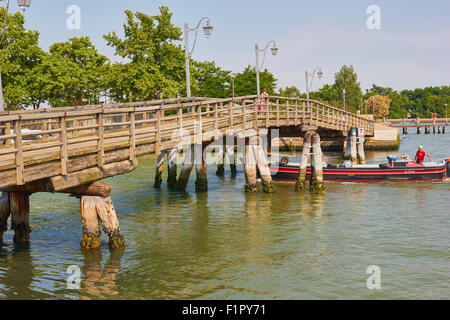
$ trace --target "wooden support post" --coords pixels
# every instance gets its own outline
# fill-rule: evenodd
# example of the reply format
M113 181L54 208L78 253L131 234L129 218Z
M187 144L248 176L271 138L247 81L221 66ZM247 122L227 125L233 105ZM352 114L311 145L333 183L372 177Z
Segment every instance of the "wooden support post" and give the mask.
M30 211L29 200L29 194L25 193L21 193L12 192L10 195L11 226L11 229L15 231L14 238L14 243L28 243L30 239L29 235L31 231L29 224L29 215Z
M253 152L255 153L257 165L259 170L262 182L262 188L263 192L268 193L274 193L275 191L275 187L272 181L272 179L270 171L268 164L262 145L259 142L257 145L253 145Z
M84 196L80 198L80 216L83 228L83 236L80 244L83 249L95 249L100 248L101 244L101 234L96 207L95 201L95 197L88 196Z
M419 127L417 127L417 134L421 134L421 128Z
M224 176L225 172L225 157L226 143L224 143L219 149L218 162L217 166L216 175L220 176Z
M355 134L352 134L350 140L350 148L351 146L350 155L350 159L354 165L355 164L357 163L357 139Z
M93 197L97 214L100 219L104 231L109 237L109 245L110 249L116 249L125 247L125 242L123 237L120 232L120 228L119 223L114 206L110 197L105 198L99 197Z
M182 191L186 191L187 185L189 181L189 177L192 170L193 164L193 146L192 144L187 152L186 152L184 161L177 183L177 190Z
M425 134L430 134L430 128L429 127L425 127Z
M445 132L446 126L443 126L442 129L442 133L445 134Z
M237 175L237 152L235 151L235 147L236 139L237 138L233 137L233 141L231 145L227 145L226 148L226 154L228 157L231 172L231 176L234 177Z
M441 134L441 127L438 126L438 134Z
M359 158L359 162L360 164L364 164L366 163L365 154L364 146L364 142L361 141L357 143L357 153Z
M196 163L196 179L195 186L196 192L204 192L208 190L207 173L207 168L204 157L205 151L207 144L203 143L200 150L199 150L195 152L201 151L201 161L199 156L199 163Z
M347 160L351 158L351 132L348 132L348 135L345 141L344 155L344 159L346 159Z
M320 142L320 137L318 133L316 133L311 138L312 142L312 146L313 152L311 156L311 171L310 188L311 192L318 194L324 193L325 189L323 179L323 173L322 152Z
M158 155L156 163L155 176L154 188L160 188L161 186L162 181L162 177L164 161L165 152L160 152Z
M306 168L307 170L308 161L311 151L311 140L313 133L315 132L309 131L304 135L303 142L303 149L300 162L299 171L296 184L295 189L298 192L302 192L306 190Z
M167 152L168 172L168 176L167 180L168 188L172 190L176 188L177 180L177 162L178 150L177 148L173 148Z
M246 192L251 193L258 192L257 179L256 164L256 160L255 155L253 151L253 148L248 139L246 139L245 148L245 159L244 170L246 183L244 188Z
M2 192L1 196L0 197L0 243L4 242L3 241L3 235L6 230L7 232L7 221L9 217L11 212L10 209L10 193L8 192Z

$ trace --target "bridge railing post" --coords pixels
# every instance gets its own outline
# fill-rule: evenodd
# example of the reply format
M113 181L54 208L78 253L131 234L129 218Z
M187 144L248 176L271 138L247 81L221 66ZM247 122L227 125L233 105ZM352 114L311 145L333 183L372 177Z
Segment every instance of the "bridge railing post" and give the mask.
M14 143L16 151L16 184L19 185L23 185L25 184L24 175L24 161L23 156L22 133L22 123L20 115L18 120L14 121L14 130L15 136Z
M136 158L136 144L135 125L135 108L133 108L133 111L129 112L129 136L130 134L129 141L130 146L129 153L129 160L133 162Z
M97 148L97 163L98 167L102 168L104 165L104 129L103 116L104 110L101 111L101 112L97 114L97 126L98 124L97 133L98 137Z
M68 147L67 140L66 115L63 115L65 116L59 118L59 127L61 131L60 134L60 141L61 147L60 145L61 155L61 174L63 175L67 175L68 173Z

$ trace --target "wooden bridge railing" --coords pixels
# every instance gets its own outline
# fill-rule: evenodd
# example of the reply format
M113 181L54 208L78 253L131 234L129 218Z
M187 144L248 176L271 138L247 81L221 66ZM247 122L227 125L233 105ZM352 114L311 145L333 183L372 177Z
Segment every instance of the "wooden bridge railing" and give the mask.
M367 135L373 135L374 122L312 100L308 107L305 99L270 97L263 103L253 96L226 99L171 99L155 101L93 106L47 109L32 111L4 112L0 114L0 189L11 186L21 186L30 182L61 175L65 176L73 172L94 167L102 168L106 165L114 162L127 160L134 161L137 156L172 148L184 138L198 134L199 125L202 133L213 130L224 132L229 129L237 129L241 130L284 126L289 125L309 125L332 130L346 132L355 127L365 127Z

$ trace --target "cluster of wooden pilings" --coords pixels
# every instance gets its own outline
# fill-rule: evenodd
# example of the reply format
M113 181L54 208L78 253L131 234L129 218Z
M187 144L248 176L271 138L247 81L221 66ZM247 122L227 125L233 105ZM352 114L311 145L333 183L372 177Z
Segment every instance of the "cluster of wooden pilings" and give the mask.
M318 133L311 131L307 131L304 137L303 148L301 157L300 161L299 172L295 188L296 192L304 192L307 188L307 176L306 172L308 163L310 158L311 167L310 186L311 192L319 194L324 192L325 190L323 178L323 159L324 157L321 148L320 137Z
M361 164L365 164L366 163L364 146L364 140L361 139L356 137L356 130L351 130L348 135L347 138L344 142L344 158L348 160L351 160L352 164L357 164L359 160L360 165Z
M206 148L213 141L203 141L202 143L198 143L191 145L183 150L184 156L183 164L179 174L177 170L177 159L181 153L179 148L174 148L169 150L161 151L157 156L154 187L160 189L162 182L162 177L165 162L167 161L167 185L170 190L182 191L186 191L189 180L192 170L195 165L196 175L195 188L196 192L204 192L208 190L207 168L206 161ZM273 184L266 156L260 138L256 136L244 138L245 142L244 152L244 170L246 182L244 188L248 192L256 192L261 191L269 193L275 192L275 188ZM236 137L223 139L225 142L219 147L217 158L217 167L216 174L222 177L225 173L225 167L228 162L232 176L237 175L237 148ZM257 169L261 178L261 184L257 184Z
M109 237L109 245L112 249L125 247L125 243L124 239L120 232L119 222L110 196L111 188L106 184L102 182L92 182L94 183L84 185L68 190L62 191L80 199L80 216L83 227L83 236L81 242L82 248L89 249L101 248L101 237L100 222L104 231ZM19 244L29 243L30 239L30 235L31 231L29 219L30 209L30 195L34 192L2 192L0 199L0 240L2 243L4 231L7 231L7 222L9 217L11 217L11 230L14 230L14 243ZM45 182L39 182L26 187L26 189L41 192L47 190L45 186Z

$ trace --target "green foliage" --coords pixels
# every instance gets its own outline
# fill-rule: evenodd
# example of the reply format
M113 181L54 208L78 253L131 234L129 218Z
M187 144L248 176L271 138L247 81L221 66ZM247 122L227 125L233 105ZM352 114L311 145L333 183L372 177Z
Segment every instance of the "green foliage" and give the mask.
M197 62L193 62L194 67L193 74L194 74L194 78L198 86L192 91L194 96L210 97L217 98L224 98L228 97L232 95L232 82L231 71L226 71L221 69L220 67L216 66L215 62Z
M150 16L140 12L132 13L129 9L125 11L127 20L124 26L124 39L120 38L114 31L104 36L109 46L114 47L117 55L124 59L123 62L114 64L108 76L108 85L112 95L116 101L136 101L149 100L158 98L175 97L185 91L185 84L183 79L185 75L185 65L184 52L180 45L176 45L175 42L181 40L182 31L172 23L172 15L167 7L161 6L159 15Z
M343 90L346 89L345 98L346 106L346 110L352 112L356 112L360 107L362 103L362 92L360 84L357 80L357 75L355 71L353 66L348 66L344 65L339 72L335 74L335 82L333 86L334 95L335 101L340 101L339 105L343 105Z
M375 94L381 94L388 95L392 101L388 118L401 118L409 116L414 117L418 115L423 118L430 118L432 113L437 113L439 117L446 117L446 112L445 103L450 104L450 86L432 87L427 87L423 89L405 90L398 92L390 88L385 88L374 85L367 92L364 97L366 100ZM368 108L370 112L370 102Z
M83 37L79 38L72 38L68 41L63 43L56 43L50 46L50 54L46 56L41 65L38 69L40 78L37 87L44 87L44 92L48 92L48 100L53 106L76 105L82 105L89 102L93 103L97 100L104 82L103 75L107 69L107 58L99 54L88 37Z
M300 91L297 87L293 86L288 87L287 85L285 89L280 88L279 95L283 97L301 98L302 96L302 95Z
M248 65L242 72L236 75L235 80L235 92L236 96L243 96L256 95L257 93L256 72L255 68ZM276 84L277 80L266 68L264 71L260 72L260 82L261 92L263 92L263 88L266 88L269 95L275 95Z
M34 97L34 93L28 85L33 82L34 73L37 67L44 56L44 52L38 45L39 32L28 30L24 29L24 16L18 12L14 14L8 14L6 31L0 43L0 62L2 77L4 99L7 109L16 109L30 101L38 103L39 98ZM3 27L3 18L5 15L5 8L0 7L0 31Z

